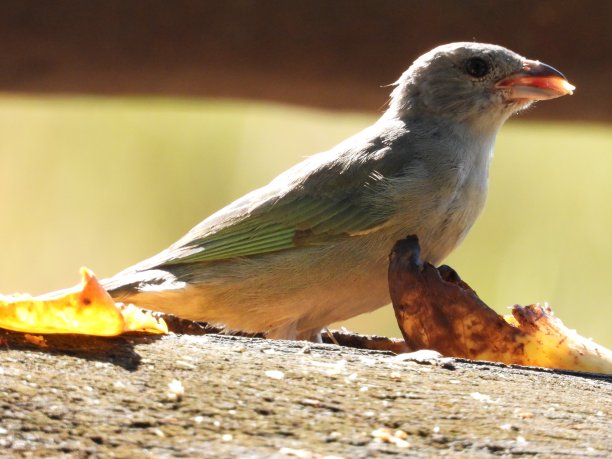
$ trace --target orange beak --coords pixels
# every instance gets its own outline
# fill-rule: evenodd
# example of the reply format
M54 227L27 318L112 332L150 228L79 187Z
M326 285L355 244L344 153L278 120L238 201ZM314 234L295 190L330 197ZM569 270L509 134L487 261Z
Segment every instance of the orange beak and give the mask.
M525 60L522 70L503 79L496 84L496 88L509 90L509 97L512 99L545 100L573 94L575 87L569 83L563 74L552 67L537 61Z

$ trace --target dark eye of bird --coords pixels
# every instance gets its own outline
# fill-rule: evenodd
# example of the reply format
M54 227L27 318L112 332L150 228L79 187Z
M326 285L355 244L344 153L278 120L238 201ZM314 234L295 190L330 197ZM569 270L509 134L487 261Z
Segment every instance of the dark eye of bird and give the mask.
M480 78L486 75L489 71L489 66L486 60L482 58L478 57L474 57L467 60L465 64L465 69L468 74L476 78Z

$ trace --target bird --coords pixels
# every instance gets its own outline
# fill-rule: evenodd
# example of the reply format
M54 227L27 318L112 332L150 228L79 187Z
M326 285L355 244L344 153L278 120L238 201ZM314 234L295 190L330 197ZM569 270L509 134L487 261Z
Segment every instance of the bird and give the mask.
M262 334L265 338L320 341L321 331L329 324L371 311L390 303L387 280L388 256L395 242L411 234L419 238L422 260L437 266L465 237L484 207L488 186L488 174L497 133L508 118L536 102L571 94L575 89L559 71L543 63L526 58L502 46L472 42L460 42L441 45L417 58L394 84L387 107L376 122L327 151L312 155L267 183L208 217L167 249L103 281L104 286L115 300L222 327L227 332Z

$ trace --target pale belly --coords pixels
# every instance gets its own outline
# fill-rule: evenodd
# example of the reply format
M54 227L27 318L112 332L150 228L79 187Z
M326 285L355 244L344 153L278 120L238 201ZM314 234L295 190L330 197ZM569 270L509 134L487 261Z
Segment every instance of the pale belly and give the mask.
M266 332L270 337L292 339L309 336L313 332L330 324L382 307L390 302L387 277L389 254L395 242L411 234L421 234L423 259L435 263L441 261L455 246L458 236L432 232L422 232L420 228L403 227L348 239L331 246L293 250L203 266L201 278L196 282L189 282L181 289L162 292L138 293L128 300L137 304L175 314L185 318L223 325L229 329L251 332Z

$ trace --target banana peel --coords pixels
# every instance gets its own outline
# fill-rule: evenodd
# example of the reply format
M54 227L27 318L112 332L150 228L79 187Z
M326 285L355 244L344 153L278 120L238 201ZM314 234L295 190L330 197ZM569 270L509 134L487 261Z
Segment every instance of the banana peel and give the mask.
M430 264L422 262L417 237L411 236L397 242L390 256L389 275L390 294L400 329L410 350L433 349L447 356L529 366L535 366L568 370L612 374L612 352L566 327L553 313L548 305L513 306L512 315L504 317L489 308L452 268L445 266L437 268Z
M522 332L518 339L523 345L522 361L521 365L537 366L599 373L612 374L612 351L580 335L576 331L565 326L559 318L555 317L551 308L547 305L536 304L523 307L517 305L512 308L512 314L503 317L509 325L517 328Z
M138 331L152 333L168 333L168 329L163 319L158 319L132 305L116 304L89 269L81 268L81 282L73 288L54 293L34 297L24 294L8 296L0 296L0 328L32 334L79 334L99 336L116 336L128 331Z

